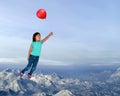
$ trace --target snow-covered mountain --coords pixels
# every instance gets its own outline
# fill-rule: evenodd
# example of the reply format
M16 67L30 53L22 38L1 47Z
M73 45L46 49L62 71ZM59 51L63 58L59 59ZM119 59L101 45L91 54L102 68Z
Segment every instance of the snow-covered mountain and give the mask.
M118 68L115 73L112 74L108 80L104 82L102 81L95 82L86 81L81 81L78 79L74 79L66 78L59 76L56 74L47 75L41 74L33 74L33 77L30 79L28 79L26 74L21 78L19 77L19 73L20 71L16 69L15 70L7 69L0 72L0 96L120 96L120 83L117 82L120 82L120 68ZM94 81L95 77L94 76L93 81Z
M112 74L111 74L110 78L106 81L109 83L116 83L120 82L120 68L119 68Z
M59 92L54 96L74 96L70 91L66 90L63 90Z
M4 93L5 94L12 94L16 95L20 94L22 96L23 94L23 96L27 95L27 96L31 95L35 96L33 95L40 96L52 96L50 95L60 96L60 94L64 94L66 96L73 96L71 92L68 90L69 91L64 91L61 89L65 89L65 86L74 84L75 85L79 85L80 83L80 81L79 80L69 79L62 78L56 74L47 75L39 74L33 74L33 77L30 79L28 79L26 74L25 74L22 79L21 77L20 79L19 74L20 71L19 70L15 70L7 69L1 72L0 73L0 96ZM61 86L64 86L64 88L61 88Z

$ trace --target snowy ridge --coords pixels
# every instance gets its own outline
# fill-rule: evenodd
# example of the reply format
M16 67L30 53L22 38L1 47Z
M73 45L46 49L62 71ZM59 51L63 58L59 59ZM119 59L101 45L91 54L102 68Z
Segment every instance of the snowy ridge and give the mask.
M120 68L119 68L116 70L117 71L112 74L111 75L109 79L106 81L109 83L120 82Z
M91 81L81 81L77 79L64 78L55 74L48 75L38 74L33 74L33 76L30 80L28 79L26 74L21 78L19 77L19 73L20 71L16 69L16 70L7 69L0 72L0 96L120 96L120 76L120 68L118 68L115 73L112 74L107 81L89 82ZM93 81L95 78L94 76Z
M62 90L58 87L61 85L65 85L69 84L68 85L73 83L78 84L80 84L80 81L79 80L65 79L64 78L62 79L58 76L57 75L57 74L48 75L38 74L33 74L33 76L30 80L28 79L26 74L25 74L22 79L21 77L20 79L19 74L20 71L19 70L15 70L7 69L1 72L0 73L0 90L5 91L7 95L8 94L12 94L10 93L10 89L14 94L14 95L18 95L19 94L24 96L24 95L28 94L28 96L31 94L34 96L47 96L48 94L50 95L54 95L58 93L60 94L55 96L59 96L61 94L65 94L65 96L74 96L70 94L72 94L69 90L67 91Z
M70 91L66 90L63 90L61 91L54 96L74 96Z

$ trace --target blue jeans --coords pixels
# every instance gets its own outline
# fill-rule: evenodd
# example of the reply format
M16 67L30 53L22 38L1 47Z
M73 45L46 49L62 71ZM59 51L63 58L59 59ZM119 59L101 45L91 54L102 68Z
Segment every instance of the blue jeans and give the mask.
M24 75L25 71L27 71L31 68L30 72L27 74L31 75L33 75L31 74L35 71L39 58L39 56L36 56L30 55L29 62L28 60L28 65L21 71Z

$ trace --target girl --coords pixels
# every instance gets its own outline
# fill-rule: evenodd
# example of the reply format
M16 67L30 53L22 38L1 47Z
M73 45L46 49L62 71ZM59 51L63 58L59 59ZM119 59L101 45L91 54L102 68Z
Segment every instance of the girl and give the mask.
M38 32L37 32L33 34L33 42L31 44L28 54L28 65L20 72L20 76L21 78L24 74L26 70L27 72L30 68L30 72L28 74L28 78L31 78L32 73L35 71L39 58L41 51L42 44L47 40L49 40L47 39L53 35L53 32L50 32L42 41L41 38L41 34Z

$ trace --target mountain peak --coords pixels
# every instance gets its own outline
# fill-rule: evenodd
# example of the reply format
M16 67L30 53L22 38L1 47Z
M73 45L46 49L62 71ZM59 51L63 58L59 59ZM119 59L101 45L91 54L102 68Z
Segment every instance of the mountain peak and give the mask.
M61 90L60 85L61 87L63 86L67 86L72 83L73 84L79 81L77 79L76 81L71 79L60 78L56 73L49 75L37 74L33 74L32 78L30 79L27 78L27 74L24 74L23 78L20 78L19 74L20 70L16 69L15 70L7 68L7 69L4 70L0 72L0 86L1 90L7 94L13 94L11 95L19 94L21 96L31 95L31 94L36 96L46 96L51 94L53 96L53 95L58 96L73 96L73 94L68 90L64 90L60 91L59 93L59 90ZM1 92L0 94L1 96ZM64 83L61 83L62 82ZM36 92L36 95L35 94ZM60 94L62 95L59 95ZM65 94L67 95L64 95Z
M55 95L56 96L75 96L68 90L62 90Z
M119 82L120 82L120 68L118 68L113 74L112 73L110 77L107 81L108 83Z

